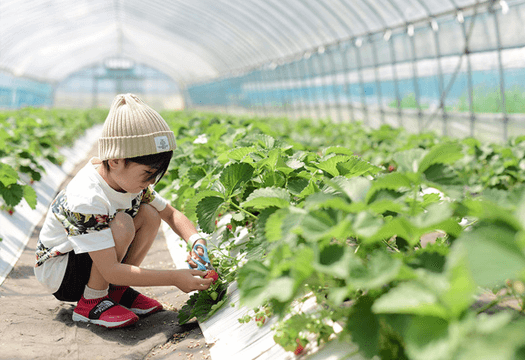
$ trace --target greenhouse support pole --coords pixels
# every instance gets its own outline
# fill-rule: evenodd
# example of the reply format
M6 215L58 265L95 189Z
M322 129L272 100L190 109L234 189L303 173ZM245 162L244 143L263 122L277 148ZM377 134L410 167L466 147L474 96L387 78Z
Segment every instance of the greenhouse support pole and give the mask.
M293 61L286 64L285 63L288 82L288 86L289 90L288 89L291 113L293 114L294 119L296 119L300 117L300 113L299 109L297 96L295 95L296 91L296 89L294 85L294 76L292 71Z
M269 117L273 115L271 108L272 106L272 95L270 92L271 88L270 87L271 77L270 79L270 74L271 68L266 68L268 69L264 69L263 75L263 80L265 84L265 93L264 91L265 97L265 112L267 117Z
M403 127L403 123L401 105L401 99L399 87L399 81L397 71L397 64L396 57L395 46L390 34L386 40L389 42L389 45L391 56L392 75L394 83L394 88L396 100L396 105L398 120L398 126L402 128Z
M92 108L97 108L98 106L98 78L96 74L96 67L95 65L92 69L92 86L93 84L92 91Z
M502 57L502 51L501 36L499 26L499 22L497 13L494 8L494 2L489 10L492 14L494 18L497 45L498 59L499 76L500 82L501 106L501 110L503 115L503 133L504 141L507 141L508 137L508 123L509 121L506 104L505 88L504 71Z
M418 80L417 58L415 41L414 36L415 36L413 28L413 25L409 25L409 29L408 30L412 53L412 63L413 81L416 104L418 111L418 132L422 134L423 128L423 115L420 102L420 92ZM412 26L412 30L410 30L410 26Z
M267 98L266 97L266 88L264 74L264 70L265 72L264 66L261 66L259 70L258 78L260 93L260 97L261 101L260 104L260 108L261 112L264 117L267 117L268 115L266 107Z
M291 118L295 116L294 110L293 109L290 84L290 75L287 63L283 63L281 66L282 88L284 101L285 111L287 118Z
M50 107L54 107L55 106L56 94L56 93L58 86L57 82L53 83L51 90L51 94L50 95L48 98L48 103Z
M260 103L257 81L256 70L252 69L249 77L248 78L250 86L247 89L247 93L251 93L250 97L254 101L250 100L250 105L251 105L254 116L259 116L259 101Z
M332 111L330 104L329 87L330 87L329 80L328 72L326 66L326 59L327 55L326 51L324 47L320 48L322 49L318 49L318 53L317 55L320 73L320 81L322 89L324 109L325 119L332 119L331 115Z
M326 118L326 113L327 113L326 109L327 103L326 105L327 100L325 94L325 90L323 78L323 73L320 60L320 55L318 52L314 52L311 58L311 65L312 73L314 76L313 81L314 79L314 84L319 85L314 88L316 88L316 92L318 99L317 105L319 117L319 119Z
M316 118L320 119L321 117L320 110L318 105L317 102L317 91L315 87L315 82L313 77L314 75L312 71L311 60L311 56L307 56L309 57L305 59L305 66L306 74L308 78L308 83L311 85L307 88L309 88L311 97L311 108L312 118L318 117Z
M364 86L364 82L362 62L360 50L362 39L358 39L355 47L356 53L356 62L358 73L360 87L361 95L362 111L364 116L363 117L366 125L369 125L369 119L368 108L366 102L366 96Z
M335 108L336 106L337 120L338 122L342 122L343 118L341 98L341 92L339 89L338 79L337 81L338 76L335 57L338 53L340 56L340 43L337 43L337 48L333 47L329 53L332 70L332 79L334 98Z
M432 25L432 30L434 34L434 39L436 51L436 56L438 75L439 102L439 106L442 112L442 135L447 137L448 129L447 123L448 115L445 108L445 98L446 94L444 92L444 78L441 60L442 58L440 42L439 33L439 28L435 19L433 19ZM437 25L433 25L434 23Z
M258 69L257 78L257 86L259 90L259 110L262 116L266 117L267 116L266 109L265 104L266 106L266 95L265 91L266 91L264 82L263 73L264 70L262 66Z
M368 36L368 40L371 46L372 52L374 71L376 86L378 103L380 111L380 120L381 124L385 124L385 113L383 108L383 104L381 86L380 78L379 73L379 63L376 45L374 40L372 39L372 35Z
M14 109L18 108L17 107L18 96L17 95L17 87L15 84L12 90L11 103L10 107Z
M475 116L473 106L473 88L472 75L470 54L469 45L469 35L467 34L466 25L463 17L461 17L462 31L464 36L465 44L465 48L464 53L466 57L467 67L467 74L468 94L469 102L470 136L474 138L475 126ZM470 20L474 22L474 19Z
M306 91L304 85L304 81L299 64L300 60L302 59L297 59L293 61L295 72L297 79L299 99L299 118L303 117L308 117L308 113L306 107L306 95L307 97Z
M273 71L275 76L276 90L278 96L277 97L276 105L280 104L281 105L274 108L278 109L278 116L283 116L288 117L288 110L287 108L284 87L284 79L282 75L283 71L282 70L282 65L278 65Z
M351 46L347 45L341 54L343 63L343 70L344 74L343 78L345 95L347 100L347 106L350 113L350 120L355 123L355 116L352 101L351 86L352 86L350 70L348 58L348 53L351 49Z

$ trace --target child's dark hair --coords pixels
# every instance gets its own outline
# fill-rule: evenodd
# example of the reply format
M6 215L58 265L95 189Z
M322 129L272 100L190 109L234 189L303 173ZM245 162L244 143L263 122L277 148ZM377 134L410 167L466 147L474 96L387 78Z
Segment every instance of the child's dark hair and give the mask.
M166 152L156 153L154 154L141 156L130 158L125 158L125 165L131 162L137 163L142 165L146 165L156 170L147 180L156 179L156 184L162 178L167 170L173 154L173 151L168 151ZM109 171L109 167L108 160L104 160L103 163L107 171Z

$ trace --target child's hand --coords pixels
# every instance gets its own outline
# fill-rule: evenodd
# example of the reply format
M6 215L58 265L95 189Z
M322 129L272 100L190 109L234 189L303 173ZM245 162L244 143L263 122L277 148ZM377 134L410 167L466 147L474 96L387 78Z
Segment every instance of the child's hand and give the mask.
M198 259L203 265L206 265L198 255L203 256L204 254L204 250L200 247L197 248L197 253L192 249L188 255L187 260L187 261L192 268L197 268L197 264L196 264L194 259ZM207 243L204 239L201 239L197 241L196 240L195 244L203 244L205 247Z
M175 271L177 277L174 282L174 285L178 287L181 290L186 293L197 290L205 290L209 288L212 283L213 279L209 278L205 279L203 278L207 272L198 270L188 269L180 269Z

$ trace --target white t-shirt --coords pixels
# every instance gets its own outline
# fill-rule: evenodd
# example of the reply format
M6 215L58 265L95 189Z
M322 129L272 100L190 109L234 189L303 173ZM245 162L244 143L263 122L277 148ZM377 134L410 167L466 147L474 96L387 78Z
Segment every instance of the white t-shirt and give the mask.
M63 191L59 193L50 206L40 233L36 254L37 259L35 267L36 278L52 293L56 292L60 286L66 270L68 259L67 253L72 250L77 254L100 250L114 247L114 240L108 224L118 212L124 211L133 217L136 215L141 204L146 203L161 211L166 207L167 201L161 197L150 187L139 193L121 193L111 188L97 171L98 167L103 164L99 158L92 158L85 167L80 170Z

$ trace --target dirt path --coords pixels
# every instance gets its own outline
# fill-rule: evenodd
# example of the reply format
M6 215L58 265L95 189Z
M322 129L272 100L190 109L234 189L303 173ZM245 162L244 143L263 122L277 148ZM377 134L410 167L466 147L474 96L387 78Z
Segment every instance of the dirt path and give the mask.
M60 302L45 292L33 274L34 253L39 231L42 225L42 220L32 235L22 255L13 269L0 288L0 359L90 359L153 359L210 359L209 352L198 324L194 322L183 326L178 326L177 311L185 302L188 296L175 287L147 287L136 289L155 298L165 305L165 310L147 317L141 318L139 322L127 328L110 330L98 326L73 322L71 318L75 303ZM145 268L170 269L175 268L171 258L163 235L159 234L143 264ZM82 163L74 170L73 174L81 168L91 156L97 155L95 147ZM67 178L62 187L71 179Z

